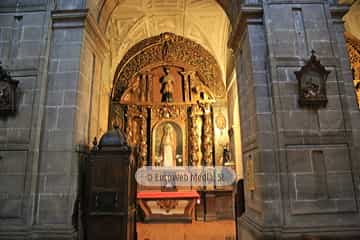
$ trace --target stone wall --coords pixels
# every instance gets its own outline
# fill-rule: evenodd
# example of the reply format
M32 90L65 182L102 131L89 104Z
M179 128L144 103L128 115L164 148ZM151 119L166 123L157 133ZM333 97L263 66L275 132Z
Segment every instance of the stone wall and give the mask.
M44 97L41 93L46 82L43 77L46 76L48 57L49 15L45 1L28 1L16 5L16 1L0 1L0 58L5 69L9 70L14 79L19 81L18 90L18 110L15 116L5 117L0 117L0 226L0 238L9 239L9 236L22 236L26 230L35 220L35 210L34 206L38 200L36 194L38 188L37 177L39 162L40 140ZM16 227L16 231L11 230Z
M10 70L13 77L20 81L19 88L19 104L18 111L15 116L1 119L0 124L1 129L0 160L1 199L0 210L0 239L29 239L47 239L55 237L59 239L70 239L76 236L74 226L74 217L76 213L76 200L78 196L79 148L87 143L83 130L76 125L78 113L82 109L81 95L78 89L80 82L80 60L83 42L83 31L86 11L64 11L60 9L74 7L69 5L70 1L55 1L32 1L2 1L0 5L1 43L0 56L6 68ZM75 0L77 8L84 4Z
M242 131L243 139L243 154L245 174L245 183L250 181L246 166L248 159L254 159L254 169L255 189L246 189L247 211L241 219L240 230L243 239L255 239L260 236L278 239L308 235L321 235L330 237L332 231L336 231L339 238L346 235L358 236L358 197L359 191L358 144L356 140L359 136L357 125L360 113L357 109L343 37L343 30L340 18L346 10L326 1L283 1L264 1L257 11L263 13L262 18L254 19L254 9L244 5L244 12L248 11L247 23L242 35L244 39L241 43L238 56L239 89ZM294 71L298 71L309 58L312 48L324 66L331 71L327 81L327 91L328 103L326 107L317 110L298 107L298 86ZM246 59L252 59L251 63L245 63ZM253 141L253 145L247 144Z

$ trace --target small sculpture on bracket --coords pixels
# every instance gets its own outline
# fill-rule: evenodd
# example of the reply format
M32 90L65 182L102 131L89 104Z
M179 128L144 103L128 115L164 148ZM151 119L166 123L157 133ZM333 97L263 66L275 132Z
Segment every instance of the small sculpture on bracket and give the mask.
M315 56L315 52L316 51L312 50L310 60L302 67L300 71L294 71L298 81L299 97L298 103L302 107L313 107L311 108L325 107L327 103L326 86L326 81L330 71L326 70L325 68Z
M1 61L0 63L0 112L2 116L5 116L5 114L11 114L16 112L16 90L18 83L18 81L12 79L9 73L1 66Z

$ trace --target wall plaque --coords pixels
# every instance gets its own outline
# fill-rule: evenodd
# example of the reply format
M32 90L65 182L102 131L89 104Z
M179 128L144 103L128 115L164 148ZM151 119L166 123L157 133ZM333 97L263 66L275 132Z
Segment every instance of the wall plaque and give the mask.
M246 184L248 192L249 191L255 191L255 175L254 164L254 160L251 154L249 154L248 157L248 159L246 163L246 180L247 184Z
M316 51L312 50L312 54L309 61L302 67L300 71L296 71L295 74L297 78L298 82L299 96L298 102L301 107L310 107L312 108L325 107L327 103L326 86L326 82L328 75L331 72L325 69L325 68L315 56L315 52Z
M1 61L0 64L0 112L1 116L5 116L3 115L8 114L15 113L16 111L16 90L18 83L18 81L12 79L9 73L1 66Z

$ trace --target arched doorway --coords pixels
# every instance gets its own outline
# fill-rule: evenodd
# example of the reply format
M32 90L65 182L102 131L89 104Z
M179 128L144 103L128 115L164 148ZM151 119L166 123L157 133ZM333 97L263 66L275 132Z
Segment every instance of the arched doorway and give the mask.
M103 32L104 46L93 46L85 40L83 54L88 60L84 62L94 65L90 87L93 93L90 105L89 140L100 135L114 124L119 125L126 131L130 142L138 151L138 165L155 165L159 156L156 145L156 132L164 132L163 122L172 124L174 130L177 125L182 132L176 142L182 141L182 151L175 153L176 164L189 165L206 165L210 166L223 165L223 149L236 144L228 144L229 117L237 120L231 122L232 126L239 127L239 113L232 110L237 108L237 84L236 77L228 72L234 72L231 52L227 46L231 27L229 19L222 7L217 1L204 0L200 1L174 1L158 4L154 1L99 1L89 8L98 19L93 19ZM214 220L222 218L233 218L231 188L222 189L222 194L217 195L216 190L203 195L204 201L208 202L199 211L202 220ZM160 81L167 76L173 77L175 81L173 100L166 104L162 102L164 85ZM236 169L238 176L242 177L242 163L239 149L231 148L232 154L230 165ZM179 116L167 118L162 114L171 113L178 110ZM95 54L87 53L87 48L97 48ZM236 137L237 147L241 144L238 131ZM203 147L203 137L209 142L208 147ZM205 124L209 126L206 134L202 134ZM232 222L229 227L235 232L234 226ZM232 109L228 111L228 105L232 105ZM197 130L195 121L199 122ZM189 140L195 137L197 141ZM205 215L205 208L209 209ZM198 134L192 135L196 130Z
M232 52L228 47L228 42L231 29L229 13L225 13L224 9L227 5L221 4L223 1L207 0L196 1L182 0L173 0L160 3L149 1L140 0L138 1L88 1L88 6L99 28L102 32L103 41L89 44L85 40L83 55L87 60L88 65L95 64L93 84L92 88L98 100L91 99L93 107L89 110L97 113L91 116L90 124L89 143L94 136L100 136L108 127L107 121L110 107L109 96L114 88L114 81L116 77L118 65L127 58L129 49L143 40L151 38L165 32L171 32L184 37L198 44L213 57L217 63L219 70L218 79L223 82L221 88L226 96L227 103L232 106L238 104L237 81L233 74L235 67ZM236 163L237 174L242 177L242 167L241 154L237 154ZM222 114L227 118L240 119L231 111L227 112L227 108ZM90 45L94 45L99 56L91 56ZM235 12L235 7L232 3L225 9L231 9ZM218 134L228 135L222 131ZM96 105L102 106L100 111ZM235 126L239 127L239 120ZM231 90L232 94L226 94ZM236 145L240 145L239 139ZM97 92L99 88L103 89Z
M235 164L230 158L226 163L223 155L224 151L229 147L226 92L219 65L213 56L200 45L186 38L170 33L163 33L157 36L143 40L132 47L121 61L117 68L114 80L110 110L109 123L119 125L126 133L139 167L147 166L186 167L203 167L227 166L235 168ZM159 194L159 197L152 201L141 202L139 211L143 210L146 221L159 221L166 224L170 221L194 220L203 221L226 219L233 220L232 186L220 186L214 183L199 187L190 185L177 187L177 194L187 193L191 191L200 193L200 204L191 210L193 213L184 210L183 214L179 214L182 210L181 204L185 204L190 209L188 203L174 198L172 207L166 208L161 205L163 199L160 195L160 188L139 185L138 190L141 195L148 194ZM170 141L171 162L167 162L166 153L162 152L164 139L169 127L174 134ZM142 234L144 225L140 225L139 230ZM228 237L235 234L228 233ZM165 197L170 197L168 192Z

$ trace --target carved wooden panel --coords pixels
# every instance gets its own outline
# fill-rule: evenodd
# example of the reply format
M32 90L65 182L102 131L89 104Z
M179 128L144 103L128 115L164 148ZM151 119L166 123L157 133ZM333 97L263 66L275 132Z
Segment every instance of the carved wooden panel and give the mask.
M125 90L132 86L131 83L132 78L136 77L138 73L148 66L170 65L174 64L178 66L186 66L192 69L196 69L200 76L201 82L211 90L216 97L225 97L225 87L223 82L221 79L221 71L214 57L200 45L192 41L177 35L170 33L164 33L162 34L142 41L129 50L117 68L113 93L113 100L119 100L123 94Z

